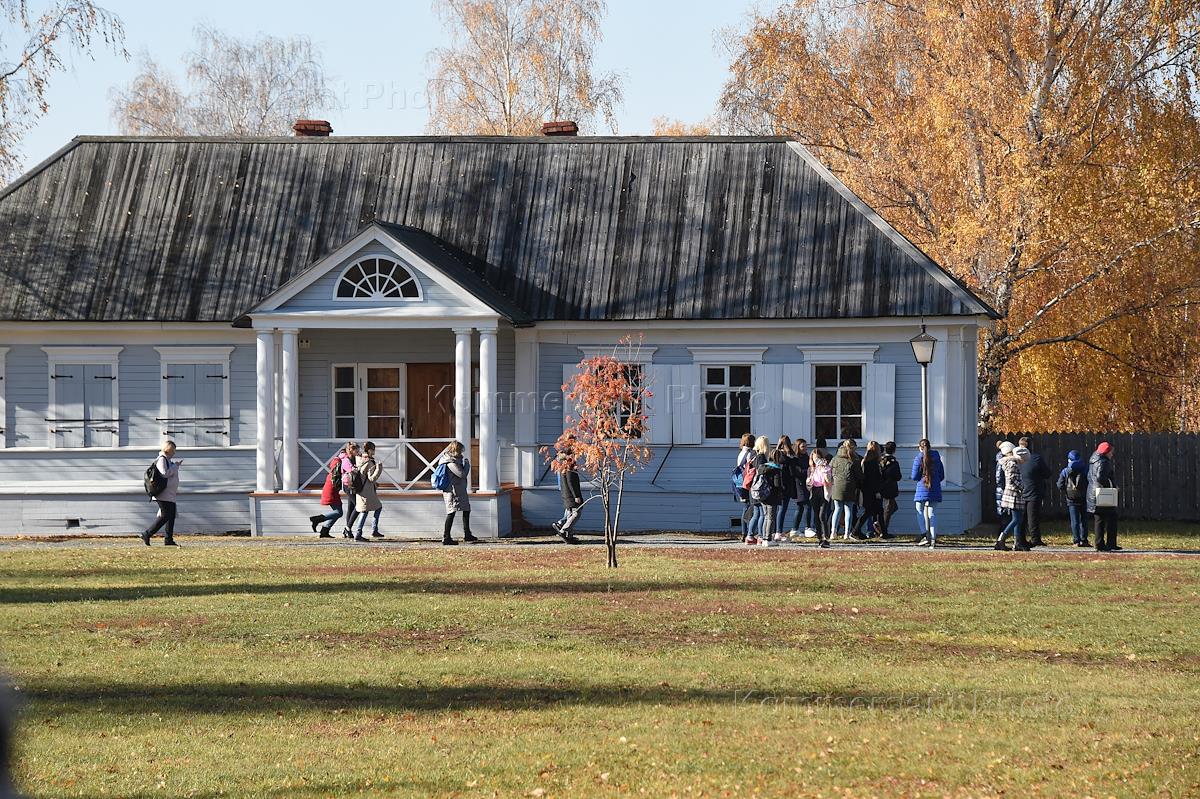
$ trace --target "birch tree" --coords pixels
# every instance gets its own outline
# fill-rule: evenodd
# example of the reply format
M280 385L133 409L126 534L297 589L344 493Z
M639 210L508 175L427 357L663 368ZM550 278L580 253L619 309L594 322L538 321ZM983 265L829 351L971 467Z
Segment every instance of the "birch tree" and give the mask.
M433 76L428 84L429 110L428 131L434 133L492 135L537 135L545 121L573 120L586 132L602 120L615 133L614 111L622 99L621 78L615 73L597 71L593 55L602 38L601 25L607 9L603 0L436 0L434 7L450 35L450 46L434 50L430 56Z
M182 85L146 52L141 55L139 73L127 84L111 91L112 118L123 134L175 136L194 135L272 136L290 134L294 120L309 117L336 104L323 65L321 53L306 36L283 38L263 34L252 40L238 39L206 25L195 28L196 47L184 56L186 83Z
M732 66L720 107L728 123L743 131L794 136L811 149L900 230L966 281L1005 316L981 341L980 424L1021 429L1056 418L1060 426L1152 427L1183 423L1173 413L1196 365L1195 313L1200 296L1200 131L1196 115L1200 6L1185 0L865 0L855 3L796 0L727 37Z
M50 108L47 93L53 76L66 68L65 58L72 52L90 55L97 44L123 55L124 33L120 19L88 0L68 0L50 3L31 3L26 0L0 0L0 182L13 175L20 165L19 148L25 134Z

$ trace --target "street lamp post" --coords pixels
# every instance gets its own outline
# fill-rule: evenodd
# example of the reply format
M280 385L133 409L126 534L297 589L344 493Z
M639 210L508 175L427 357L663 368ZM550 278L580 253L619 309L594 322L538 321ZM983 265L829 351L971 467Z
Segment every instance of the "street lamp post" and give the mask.
M915 360L921 367L922 422L922 439L928 439L928 393L927 370L933 359L936 339L927 333L924 322L922 322L921 333L910 340Z

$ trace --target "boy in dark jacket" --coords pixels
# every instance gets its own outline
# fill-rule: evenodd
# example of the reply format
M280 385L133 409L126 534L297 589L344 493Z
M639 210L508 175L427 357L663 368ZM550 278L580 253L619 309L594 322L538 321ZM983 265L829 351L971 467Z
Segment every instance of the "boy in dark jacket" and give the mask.
M564 517L552 524L552 528L566 543L576 543L576 539L573 534L573 527L577 523L584 500L582 492L580 479L573 456L567 453L562 453L558 457L563 465L562 470L558 472L558 481L564 508Z
M895 456L896 446L895 441L887 441L883 447L884 453L881 458L880 465L881 482L879 492L882 502L882 511L879 524L881 539L892 539L889 531L890 520L898 509L899 484L903 476L898 461Z
M1067 457L1067 465L1060 473L1055 485L1065 493L1072 534L1073 544L1078 547L1090 546L1087 539L1087 524L1085 516L1085 507L1088 484L1087 467L1077 450L1071 450Z
M1030 451L1029 457L1020 467L1022 484L1024 492L1024 523L1026 540L1031 547L1043 546L1040 524L1041 518L1041 505L1045 492L1045 482L1053 473L1040 454ZM1031 442L1028 437L1020 437L1019 447L1030 448Z

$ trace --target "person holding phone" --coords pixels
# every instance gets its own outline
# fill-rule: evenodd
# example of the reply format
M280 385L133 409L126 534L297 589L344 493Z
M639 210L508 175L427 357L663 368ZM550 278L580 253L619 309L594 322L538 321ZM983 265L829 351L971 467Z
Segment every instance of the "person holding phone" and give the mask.
M172 440L166 440L163 444L159 455L155 462L154 467L166 480L165 488L153 497L153 501L158 505L158 512L154 524L140 535L144 544L149 546L151 538L161 529L164 534L164 546L177 546L173 536L177 512L177 497L179 481L179 471L184 459L173 459L176 452L176 445Z

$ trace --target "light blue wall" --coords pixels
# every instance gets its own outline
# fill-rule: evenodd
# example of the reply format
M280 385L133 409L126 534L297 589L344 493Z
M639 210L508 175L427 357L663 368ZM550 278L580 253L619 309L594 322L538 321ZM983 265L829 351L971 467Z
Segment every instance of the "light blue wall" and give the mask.
M349 310L381 307L379 302L358 302L334 299L336 285L344 269L359 259L369 257L383 257L398 261L407 267L421 286L422 300L396 300L395 305L402 307L411 307L416 314L422 305L453 309L469 310L467 306L451 292L426 276L381 245L375 244L363 248L284 303L279 310L295 311L336 309Z
M47 419L50 415L49 400L48 357L39 345L11 345L6 358L4 388L7 402L7 447L48 447ZM162 383L160 357L153 345L124 346L118 357L120 434L119 446L157 446L162 441L162 428L159 422ZM255 442L255 350L253 345L237 344L230 356L230 446ZM77 345L84 346L91 342L81 341Z

